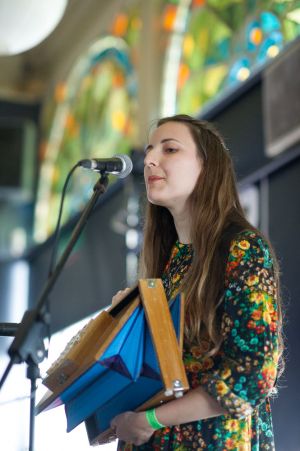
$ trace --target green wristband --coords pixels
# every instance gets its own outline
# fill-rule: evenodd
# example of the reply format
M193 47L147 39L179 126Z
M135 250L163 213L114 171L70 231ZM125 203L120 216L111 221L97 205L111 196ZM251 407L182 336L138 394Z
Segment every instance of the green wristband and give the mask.
M155 430L157 430L165 427L164 425L159 422L156 416L155 410L154 408L149 410L148 410L145 412L146 418L150 426Z

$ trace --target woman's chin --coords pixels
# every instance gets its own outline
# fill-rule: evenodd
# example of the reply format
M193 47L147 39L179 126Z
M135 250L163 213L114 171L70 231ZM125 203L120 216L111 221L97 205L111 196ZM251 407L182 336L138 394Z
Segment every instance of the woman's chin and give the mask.
M168 208L167 206L167 202L164 200L160 198L152 197L148 197L148 200L151 204L164 207Z

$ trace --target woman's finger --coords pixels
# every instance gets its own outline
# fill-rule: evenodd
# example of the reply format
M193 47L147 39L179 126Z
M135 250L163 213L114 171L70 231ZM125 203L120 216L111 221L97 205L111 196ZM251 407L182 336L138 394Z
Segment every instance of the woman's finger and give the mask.
M119 290L112 298L112 304L113 306L123 299L128 293L128 292L132 289L128 287L123 290Z

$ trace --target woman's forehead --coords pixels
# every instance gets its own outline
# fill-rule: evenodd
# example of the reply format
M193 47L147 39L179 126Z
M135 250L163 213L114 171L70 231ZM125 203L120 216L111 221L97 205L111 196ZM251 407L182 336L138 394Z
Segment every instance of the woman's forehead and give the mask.
M189 127L185 124L173 121L173 122L170 121L163 124L152 130L149 135L148 143L155 144L163 141L172 140L177 141L183 144L186 143L190 143L194 141L191 133Z

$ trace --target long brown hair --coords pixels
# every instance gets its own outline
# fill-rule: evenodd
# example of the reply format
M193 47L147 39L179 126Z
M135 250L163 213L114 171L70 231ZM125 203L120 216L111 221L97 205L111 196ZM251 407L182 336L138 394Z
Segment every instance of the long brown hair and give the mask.
M159 120L156 125L158 127L168 122L178 122L184 124L188 127L197 146L202 163L202 169L194 189L189 199L190 214L193 219L191 226L191 237L194 253L192 265L181 287L185 294L187 311L189 320L185 330L186 340L191 343L199 343L204 333L213 344L210 354L217 352L222 342L217 315L217 310L222 298L224 290L224 276L226 259L228 254L230 242L238 231L247 230L253 230L260 234L248 221L240 204L232 160L229 152L225 145L222 137L213 125L207 121L197 120L186 115L177 115L172 117L167 117ZM146 208L144 232L144 242L141 257L141 277L161 277L170 255L171 249L177 239L177 235L172 215L165 207L154 205L148 202ZM278 269L274 255L275 269L275 276L278 280ZM279 338L282 349L281 329Z

